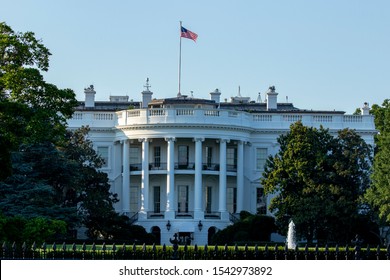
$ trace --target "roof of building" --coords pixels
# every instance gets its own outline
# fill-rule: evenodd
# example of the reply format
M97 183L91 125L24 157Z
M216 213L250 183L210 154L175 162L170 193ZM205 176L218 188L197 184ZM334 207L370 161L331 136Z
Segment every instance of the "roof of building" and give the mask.
M311 113L342 114L346 113L343 111L325 111L301 109L297 108L291 103L277 103L277 109L273 110L267 110L267 104L262 102L233 103L231 102L222 102L218 104L213 100L194 98L190 98L181 96L183 97L179 97L160 99L154 99L149 103L149 107L158 107L166 105L207 105L212 106L218 109L245 111L253 113L270 112L282 112L305 113ZM86 107L84 101L80 101L78 106L74 109L78 111L117 111L131 109L137 109L141 108L141 102L135 101L122 102L102 101L96 101L94 108Z
M141 103L132 101L124 102L103 101L96 101L94 107L86 107L84 101L80 101L78 106L75 109L78 111L92 111L90 110L97 111L117 111L130 109L139 108Z

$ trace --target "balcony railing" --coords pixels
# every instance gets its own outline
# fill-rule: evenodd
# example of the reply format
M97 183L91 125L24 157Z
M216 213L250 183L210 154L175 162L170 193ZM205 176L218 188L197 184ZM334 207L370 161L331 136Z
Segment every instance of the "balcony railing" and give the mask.
M319 113L307 111L299 111L295 113L272 112L256 113L251 113L243 111L238 111L214 109L173 109L163 108L151 109L143 109L125 110L116 112L84 111L76 111L68 121L69 127L79 127L82 125L88 125L91 127L106 127L125 126L149 124L184 124L188 123L195 124L220 125L236 126L245 127L249 129L289 129L290 125L298 120L302 121L304 125L316 127L323 125L331 129L342 129L348 127L354 129L375 129L374 123L372 115L345 115L341 113Z
M153 211L151 212L147 212L147 218L150 219L164 219L164 212L158 212L158 213Z
M176 162L174 166L175 170L195 170L195 163L191 162L187 163L180 163ZM158 163L149 163L149 170L153 171L154 170L162 170L166 171L167 169L167 163L165 162L162 162ZM205 171L219 171L220 169L220 164L216 163L208 164L203 162L202 166L202 170ZM130 171L142 171L142 163L138 163L136 164L130 164ZM228 172L236 172L237 170L237 165L232 165L226 164L226 168Z
M178 219L193 219L194 215L194 212L192 211L188 211L184 212L176 211L175 214L175 218Z
M220 219L221 217L221 216L220 212L210 212L212 211L208 212L206 211L204 214L204 218L207 219Z
M254 129L272 128L275 129L288 129L293 122L302 121L304 125L318 127L323 124L332 129L354 128L369 129L375 129L372 115L345 115L342 113L319 113L307 111L292 113L275 112L251 113L243 111L238 111L214 109L196 109L190 108L182 109L159 108L157 109L142 109L123 111L117 112L116 125L120 126L150 124L170 124L172 123L181 124L185 123L198 124L239 126ZM80 119L79 112L74 114L74 119Z
M191 162L185 163L176 162L175 165L175 169L180 170L194 170L195 168L195 163Z

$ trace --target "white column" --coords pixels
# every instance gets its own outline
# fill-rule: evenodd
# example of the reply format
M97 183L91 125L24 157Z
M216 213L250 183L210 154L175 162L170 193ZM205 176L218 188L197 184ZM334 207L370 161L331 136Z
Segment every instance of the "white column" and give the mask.
M194 191L194 218L197 219L204 219L204 213L202 207L202 143L204 140L204 138L194 138L195 146L195 170Z
M130 211L130 175L129 168L130 170L129 159L129 146L130 144L128 140L123 140L122 145L123 143L123 150L122 154L123 158L122 183L122 195L121 199L122 203L122 212L125 213L129 213Z
M142 162L141 183L141 207L140 211L143 215L143 218L146 218L146 215L149 210L149 140L147 139L139 139L140 142L142 142Z
M175 208L174 204L175 196L175 192L174 185L175 187L174 172L175 163L174 160L174 146L175 138L171 137L172 138L164 138L167 142L167 177L166 196L167 194L166 204L165 219L174 219L175 217Z
M242 141L238 141L237 148L237 211L235 212L239 213L243 210L244 206L244 142Z
M226 158L226 143L229 141L226 139L220 139L220 158L219 163L220 167L219 182L219 211L221 214L221 219L225 220L229 218L227 211L226 203L227 201L226 197L227 197L227 179Z

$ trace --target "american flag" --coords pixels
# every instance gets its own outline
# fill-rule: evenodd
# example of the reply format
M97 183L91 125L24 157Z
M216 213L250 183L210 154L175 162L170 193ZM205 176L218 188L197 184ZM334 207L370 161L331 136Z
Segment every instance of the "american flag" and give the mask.
M181 27L181 37L183 37L189 39L190 39L196 42L196 40L198 36L196 33L192 32L187 29L183 27Z

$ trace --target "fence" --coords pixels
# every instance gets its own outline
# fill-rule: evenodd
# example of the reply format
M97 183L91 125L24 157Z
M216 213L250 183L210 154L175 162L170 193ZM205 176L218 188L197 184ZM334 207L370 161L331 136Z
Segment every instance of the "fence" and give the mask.
M289 249L285 246L278 245L252 246L216 246L186 246L179 246L173 243L173 246L159 245L129 245L123 244L118 246L114 242L111 246L104 243L97 245L95 243L88 245L84 243L80 245L62 243L60 246L55 243L51 245L44 243L39 248L35 243L28 247L25 242L20 246L14 243L8 244L4 242L2 246L2 252L1 259L21 259L86 260L165 260L173 259L184 260L267 260L390 260L390 245L386 248L378 246L375 248L355 246L351 248L348 245L344 247L334 246L336 247L312 247L306 246L297 248L294 250Z

